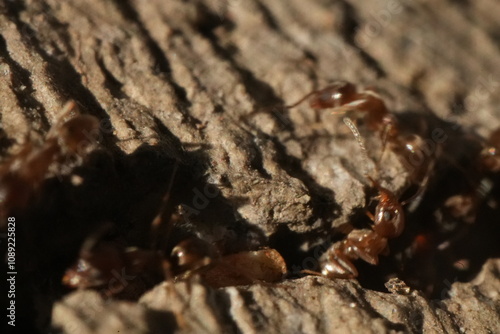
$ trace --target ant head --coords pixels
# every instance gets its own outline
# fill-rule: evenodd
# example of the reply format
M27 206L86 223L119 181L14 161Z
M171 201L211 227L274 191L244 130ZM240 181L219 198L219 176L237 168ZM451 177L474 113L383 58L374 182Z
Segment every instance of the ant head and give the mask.
M99 133L99 122L94 116L88 115L79 115L64 123L61 127L58 134L59 139L67 150L73 153L78 153L83 150L86 150L97 142Z

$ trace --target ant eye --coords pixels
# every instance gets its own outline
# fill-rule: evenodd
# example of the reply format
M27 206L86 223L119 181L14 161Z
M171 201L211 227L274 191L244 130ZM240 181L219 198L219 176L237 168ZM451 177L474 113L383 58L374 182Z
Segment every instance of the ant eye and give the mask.
M393 215L391 211L384 211L383 214L383 219L386 221L390 221L393 217Z

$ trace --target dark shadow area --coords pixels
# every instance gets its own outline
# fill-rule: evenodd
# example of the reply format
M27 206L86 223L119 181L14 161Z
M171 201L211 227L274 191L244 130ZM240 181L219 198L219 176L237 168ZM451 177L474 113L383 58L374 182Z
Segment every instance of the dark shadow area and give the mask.
M146 313L146 324L148 324L148 333L160 333L169 334L177 332L179 330L175 315L170 312L165 312L148 309Z
M164 225L174 224L167 230L168 235L163 239L166 243L159 246L164 254L169 254L177 242L195 234L216 245L223 254L261 247L265 239L257 228L249 225L234 214L234 209L221 195L217 185L208 184L204 178L207 158L202 151L185 152L180 150L176 139L165 140L166 146L155 146L143 145L130 155L117 154L106 150L96 150L87 157L84 164L74 169L71 174L47 179L25 208L9 211L9 215L16 218L16 249L18 317L17 321L33 332L49 326L53 303L72 290L63 286L61 281L66 269L74 263L84 242L104 226L111 226L96 235L103 241L120 245L121 249L127 247L138 247L142 249L151 249L152 240L158 236L151 236L151 223L161 209ZM125 288L116 298L135 301L143 293L161 281L161 277L145 272L130 278ZM168 191L170 195L163 208L162 201ZM171 222L172 214L182 215ZM162 136L169 137L167 132L158 130ZM99 289L106 296L110 289Z

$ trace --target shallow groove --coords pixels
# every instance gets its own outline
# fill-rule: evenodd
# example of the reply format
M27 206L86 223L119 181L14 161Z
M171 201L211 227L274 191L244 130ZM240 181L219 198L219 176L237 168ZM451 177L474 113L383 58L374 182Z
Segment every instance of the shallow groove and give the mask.
M158 72L165 74L170 85L172 86L177 99L178 109L185 114L187 108L191 107L191 103L187 97L186 90L173 80L171 66L165 54L144 25L140 17L135 9L128 0L114 0L117 9L121 11L122 15L137 26L141 34L144 39L149 52L151 54L155 61Z
M210 42L213 49L217 56L221 59L228 62L238 75L244 86L246 91L255 102L256 102L258 111L265 106L285 106L284 101L275 93L273 88L266 82L257 78L251 71L238 63L233 56L233 52L221 46L216 35L211 31L202 31L202 35L206 37ZM289 131L293 131L293 127L291 122L285 122L274 113L270 112L269 115L278 121L277 123L281 128Z
M8 65L12 73L11 77L12 81L11 90L15 95L19 105L28 120L32 122L38 119L41 121L43 129L46 132L51 127L46 115L44 107L33 95L34 90L30 72L9 56L6 42L3 36L0 35L0 54L2 54L3 61ZM36 115L32 112L36 110ZM24 90L20 88L24 86Z
M344 25L341 31L343 37L346 43L353 47L368 67L374 70L378 77L387 77L387 74L375 58L374 58L356 43L355 38L357 32L359 28L359 24L357 18L356 8L345 0L341 0L344 16Z
M91 91L83 85L81 76L72 65L67 57L60 61L43 49L34 30L19 20L20 11L13 11L14 5L9 6L11 14L19 32L25 32L30 37L28 41L30 45L42 58L46 63L45 69L53 84L67 100L73 99L88 112L95 115L100 119L110 121L109 116L97 100ZM103 133L104 141L109 148L114 151L119 151L115 144L111 133ZM40 117L45 117L44 113L40 111ZM44 123L48 126L49 122L45 119Z

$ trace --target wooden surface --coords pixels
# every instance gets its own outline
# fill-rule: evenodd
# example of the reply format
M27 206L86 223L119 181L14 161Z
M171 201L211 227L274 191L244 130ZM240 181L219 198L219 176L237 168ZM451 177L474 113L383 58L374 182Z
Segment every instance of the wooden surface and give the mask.
M62 298L61 290L51 288L77 254L82 240L106 220L117 224L129 245L146 246L149 225L172 174L173 157L182 163L173 192L174 203L195 208L187 225L194 225L210 241L230 240L228 248L252 248L269 245L281 251L289 264L303 269L315 246L331 242L332 229L342 227L361 213L369 200L364 172L374 170L381 144L377 136L363 131L372 161L367 164L359 152L359 146L337 116L310 109L306 103L289 110L284 108L312 90L339 79L377 87L392 111L399 115L417 115L413 119L461 126L460 136L454 127L446 147L455 153L465 142L462 132L485 137L500 125L500 22L497 18L500 6L497 1L357 1L290 0L122 1L75 0L2 1L0 11L0 153L13 155L26 138L39 142L56 121L65 102L74 99L82 112L96 116L101 122L101 149L83 169L90 181L80 190L66 190L73 197L51 207L55 210L26 223L30 242L22 253L32 259L25 272L38 277L27 279L27 299L35 298L28 319L36 317L37 326L47 328L50 322L64 333L103 333L180 332L359 333L410 332L447 333L460 332L499 333L499 262L486 259L500 255L490 242L471 244L477 254L476 274L485 262L482 273L473 282L453 284L450 298L427 300L419 291L407 296L372 291L354 281L333 281L313 276L274 285L255 285L214 290L196 282L159 285L142 297L139 304L105 299L90 291L79 291ZM387 151L378 169L383 184L396 193L404 191L407 172L393 151ZM449 288L455 276L437 276L435 295ZM206 204L197 201L196 193L217 189Z

